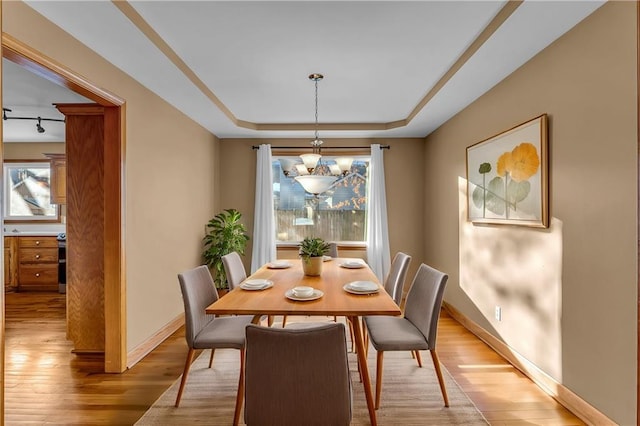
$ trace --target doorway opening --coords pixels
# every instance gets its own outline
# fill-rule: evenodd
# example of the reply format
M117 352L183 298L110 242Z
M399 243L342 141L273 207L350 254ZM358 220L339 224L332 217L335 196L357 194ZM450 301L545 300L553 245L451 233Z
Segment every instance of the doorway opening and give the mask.
M104 259L104 267L100 279L102 296L104 300L104 322L100 325L104 338L104 372L120 373L126 369L126 337L124 304L125 286L122 260L123 256L122 233L123 210L122 206L124 150L124 100L100 88L42 54L8 35L2 34L3 57L43 78L68 89L94 102L94 108L91 114L95 121L95 111L102 109L103 113L100 120L101 136L100 140L103 156L101 162L102 170L100 193L104 218L103 240L98 255ZM67 292L72 282L73 272L67 267ZM67 330L75 319L67 318ZM69 138L66 145L74 142ZM86 220L79 216L78 221Z

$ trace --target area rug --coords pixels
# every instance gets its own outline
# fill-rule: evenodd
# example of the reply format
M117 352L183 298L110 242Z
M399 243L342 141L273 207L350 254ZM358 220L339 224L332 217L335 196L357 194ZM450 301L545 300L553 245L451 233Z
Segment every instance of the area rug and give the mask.
M378 425L485 425L489 424L442 366L451 407L445 407L429 353L422 351L423 368L419 368L409 352L386 352L384 358L383 387L380 408L377 412ZM153 405L135 425L185 425L192 424L215 425L227 425L232 424L239 371L239 351L230 350L216 350L213 368L208 368L210 351L204 351L192 365L179 409L174 406L180 379L175 382ZM358 374L355 354L348 353L353 389L353 412L352 425L370 425L363 387ZM370 374L375 394L375 350L370 350L368 360Z

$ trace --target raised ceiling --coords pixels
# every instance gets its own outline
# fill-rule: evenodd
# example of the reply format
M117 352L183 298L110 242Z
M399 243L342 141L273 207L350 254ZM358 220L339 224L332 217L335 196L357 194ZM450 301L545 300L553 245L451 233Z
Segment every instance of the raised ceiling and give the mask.
M271 1L73 1L26 1L27 4L221 138L270 137L311 137L314 117L313 84L306 76L317 71L326 77L319 84L319 116L322 137L424 137L476 99L603 4L599 1L538 2L472 1L345 2Z

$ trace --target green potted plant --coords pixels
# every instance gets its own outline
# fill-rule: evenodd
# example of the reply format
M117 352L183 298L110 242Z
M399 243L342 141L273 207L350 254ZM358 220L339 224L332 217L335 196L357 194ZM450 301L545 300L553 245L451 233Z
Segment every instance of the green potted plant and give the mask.
M242 216L240 212L234 209L226 209L215 216L206 224L207 234L204 238L204 247L203 256L205 263L212 271L215 285L217 289L227 289L228 285L222 259L223 256L234 251L243 256L249 237L246 233L246 228L240 221Z
M299 254L303 261L302 264L305 275L314 276L319 276L321 273L323 261L323 256L329 252L330 247L329 243L325 242L323 239L315 237L306 237L300 244Z

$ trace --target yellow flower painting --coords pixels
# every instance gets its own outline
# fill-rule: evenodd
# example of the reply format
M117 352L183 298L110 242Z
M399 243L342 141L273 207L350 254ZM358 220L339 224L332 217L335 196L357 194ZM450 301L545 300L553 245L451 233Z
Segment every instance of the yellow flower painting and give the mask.
M546 114L496 136L467 148L468 218L474 222L511 224L544 227L548 226L547 201L547 175L546 171L547 137Z

